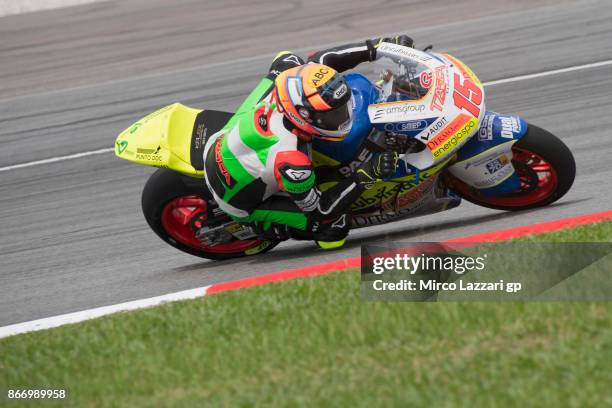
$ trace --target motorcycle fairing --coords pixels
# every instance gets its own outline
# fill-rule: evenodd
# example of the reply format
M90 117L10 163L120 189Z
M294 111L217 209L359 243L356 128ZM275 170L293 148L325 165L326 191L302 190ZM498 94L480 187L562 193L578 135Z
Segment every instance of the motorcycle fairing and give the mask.
M210 110L206 109L198 113L193 126L190 145L190 163L197 171L204 171L205 164L204 161L204 150L207 137L216 133L224 127L234 115L233 113L229 112Z
M431 213L459 205L460 199L450 192L436 187L439 173L450 160L446 159L428 168L421 170L402 160L398 163L398 169L395 175L375 184L369 189L364 191L352 206L352 210L360 214L353 223L354 227L377 224L420 213ZM369 157L365 143L373 128L368 113L368 106L378 101L380 96L379 91L364 75L352 73L345 76L353 94L353 127L345 139L339 142L325 141L317 139L313 140L313 160L316 166L328 166L338 168L342 174L342 165L353 169ZM334 185L333 181L320 183L319 188L324 191ZM432 120L425 119L425 124L431 124ZM396 210L398 214L390 214Z
M518 116L503 115L495 112L487 111L477 134L460 149L457 155L457 162L449 166L449 170L453 175L469 185L478 189L486 195L494 195L508 193L516 190L519 186L520 181L514 170L512 162L512 146L527 132L527 123Z
M439 182L439 174L427 179L408 192L404 194L404 197L413 196L414 200L407 203L401 208L395 211L388 211L383 208L367 212L358 212L353 214L352 221L352 228L359 228L374 225L378 225L402 219L431 214L456 207L463 201L453 191L443 186Z
M485 95L484 88L475 74L460 60L448 54L429 54L413 49L383 42L377 50L378 64L388 64L388 60L394 61L396 69L383 69L382 80L376 83L381 87L383 96L379 102L369 106L368 113L373 125L383 130L406 134L420 140L426 148L417 152L409 152L403 155L405 162L420 169L426 169L453 156L472 136L478 130L480 122L485 112ZM417 80L416 73L421 87L427 88L427 92L418 99L410 99L413 95L409 94L407 99L397 101L395 89L399 89L401 83L412 83Z
M190 162L190 138L184 136L191 134L195 120L201 110L187 107L179 103L175 103L162 108L144 117L125 130L118 136L115 146L115 154L119 157L140 164L172 169L190 176L202 176L203 172L195 169Z
M436 189L434 194L430 197L415 193L425 186L434 184L442 170L446 167L450 159L423 170L415 169L408 174L395 178L377 182L372 185L363 191L359 198L357 198L351 207L354 212L370 215L374 214L378 214L383 210L388 213L395 211L404 210L414 207L425 208L430 208L424 202L441 199L447 200L450 193ZM320 191L325 191L337 183L337 181L324 181L319 185Z
M202 178L204 173L203 152L206 137L220 130L233 114L220 111L195 109L176 103L162 108L139 120L121 133L116 140L115 153L118 157L140 164L172 169L190 177Z

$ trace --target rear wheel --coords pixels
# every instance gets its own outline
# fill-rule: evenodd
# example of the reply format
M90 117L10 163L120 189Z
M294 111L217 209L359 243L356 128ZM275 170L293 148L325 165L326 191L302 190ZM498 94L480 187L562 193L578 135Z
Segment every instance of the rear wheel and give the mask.
M229 217L219 210L203 180L191 178L166 169L158 169L147 181L142 194L142 205L144 216L152 230L167 243L187 253L208 259L219 260L229 259L258 254L265 252L276 246L279 242L254 239L243 240L235 239L225 244L205 245L197 238L196 233L202 226L204 222L212 221L211 217L220 222L229 221Z
M546 130L530 124L527 132L512 148L513 156L512 163L520 179L520 191L498 196L488 197L450 174L452 188L463 198L478 205L491 208L505 210L520 210L548 205L564 196L572 185L575 177L575 163L572 153L561 140Z

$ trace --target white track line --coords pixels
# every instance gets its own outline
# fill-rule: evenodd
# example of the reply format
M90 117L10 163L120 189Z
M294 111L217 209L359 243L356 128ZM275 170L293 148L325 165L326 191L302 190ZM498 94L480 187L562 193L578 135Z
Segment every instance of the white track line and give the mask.
M193 299L205 296L210 285L207 286L164 295L107 306L66 314L0 327L0 338L8 337L14 335L34 331L42 330L80 322L119 312L135 310L159 305L163 303L176 301Z
M23 0L19 1L11 0L0 0L0 17L15 15L45 10L49 10L93 3L102 0Z
M483 83L483 86L492 86L537 78L570 72L579 70L595 68L610 65L612 65L612 60L608 60L599 62L586 64L548 71L496 80ZM40 165L57 162L71 160L84 157L106 153L114 152L114 148L106 148L97 150L78 153L64 156L60 156L29 162L22 163L3 167L0 167L0 172L35 166Z
M59 156L35 161L12 165L0 168L0 172L5 171L29 167L62 161L65 161L89 156L102 154L112 152L114 151L114 148L104 148L97 150L84 152L63 156Z
M608 60L599 62L586 64L565 68L525 75L518 76L514 77L486 82L482 85L487 86L491 86L508 83L526 80L535 78L542 77L564 73L580 70L586 69L595 68L612 64L612 60Z

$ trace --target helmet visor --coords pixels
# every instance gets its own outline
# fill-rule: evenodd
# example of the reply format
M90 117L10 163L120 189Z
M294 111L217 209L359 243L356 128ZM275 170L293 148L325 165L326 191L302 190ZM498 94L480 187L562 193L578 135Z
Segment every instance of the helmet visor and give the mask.
M311 112L310 123L317 128L325 130L335 131L338 130L349 130L352 116L352 104L350 98L347 102L333 109L325 111L315 111Z

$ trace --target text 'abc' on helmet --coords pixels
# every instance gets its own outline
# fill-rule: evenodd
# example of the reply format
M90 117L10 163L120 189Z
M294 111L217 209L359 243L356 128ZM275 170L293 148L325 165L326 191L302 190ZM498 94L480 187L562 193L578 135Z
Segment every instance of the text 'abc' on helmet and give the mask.
M318 64L306 64L282 72L276 79L275 84L278 101L280 109L291 122L300 129L308 133L326 140L342 140L350 131L352 124L352 101L350 88L342 76L329 66Z

